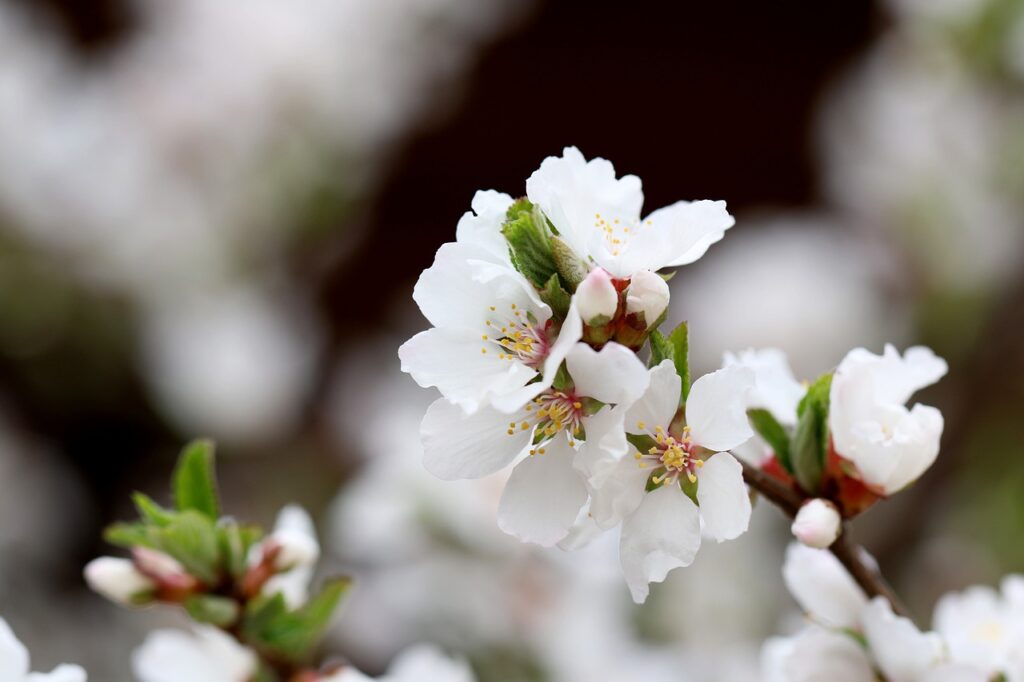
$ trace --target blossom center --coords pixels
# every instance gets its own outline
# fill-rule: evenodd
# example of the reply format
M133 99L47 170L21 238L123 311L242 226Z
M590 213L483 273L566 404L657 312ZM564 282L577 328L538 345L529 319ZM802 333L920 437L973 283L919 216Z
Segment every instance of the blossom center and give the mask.
M538 323L531 313L525 312L515 304L511 304L507 315L502 315L494 305L489 308L491 314L485 323L490 333L482 335L482 340L488 343L480 350L484 354L497 351L500 360L516 360L533 369L540 369L549 352L550 345L547 333L549 322L542 324Z
M697 446L692 441L689 435L690 430L689 426L683 427L683 433L677 436L667 432L662 426L656 426L652 435L655 443L644 453L639 451L634 455L642 469L651 466L663 470L651 479L654 484L661 485L676 484L681 476L685 476L692 484L697 480L696 471L704 465L704 461L697 457ZM637 427L642 430L646 430L646 425L642 422L638 422Z
M523 422L509 422L507 433L510 437L518 431L525 431L535 427L534 442L538 447L530 449L530 454L544 454L545 450L541 445L563 431L568 434L570 445L575 445L575 439L583 436L582 422L584 415L584 404L580 398L562 391L549 389L535 399L525 407L527 415Z
M633 220L621 220L612 216L605 217L600 213L595 213L594 220L594 228L604 233L605 244L613 256L619 256L622 248L627 244L633 235L637 233L643 225L650 225L652 221L648 220L642 222Z

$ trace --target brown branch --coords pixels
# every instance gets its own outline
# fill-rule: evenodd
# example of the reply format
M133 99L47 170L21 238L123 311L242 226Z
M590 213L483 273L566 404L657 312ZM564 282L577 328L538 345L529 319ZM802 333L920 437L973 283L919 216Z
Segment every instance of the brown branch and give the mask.
M888 600L896 614L910 618L909 614L902 601L877 569L864 559L864 552L850 538L847 524L844 523L841 534L829 549L845 568L869 598L880 596ZM779 508L790 518L794 518L804 502L811 498L801 492L785 484L758 468L741 461L745 481L752 488Z

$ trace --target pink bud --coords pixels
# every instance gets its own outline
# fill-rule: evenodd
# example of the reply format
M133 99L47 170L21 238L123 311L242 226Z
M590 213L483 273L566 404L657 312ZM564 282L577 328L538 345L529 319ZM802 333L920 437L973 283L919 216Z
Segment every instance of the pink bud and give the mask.
M830 546L838 537L841 531L842 520L836 506L829 501L820 498L816 498L804 503L799 510L791 527L793 535L803 544L818 549L824 549Z
M614 317L618 308L619 296L610 274L602 268L594 268L579 285L576 292L576 305L581 317L585 323L590 324L600 318L605 318L605 323Z

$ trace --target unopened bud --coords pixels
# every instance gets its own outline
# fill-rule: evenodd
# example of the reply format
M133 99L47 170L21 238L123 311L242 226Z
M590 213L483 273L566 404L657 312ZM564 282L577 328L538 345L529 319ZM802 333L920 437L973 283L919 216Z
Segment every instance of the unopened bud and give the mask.
M88 563L84 570L85 580L92 590L116 603L124 605L136 605L147 602L154 594L157 587L156 583L140 571L131 560L111 557L100 557Z
M280 572L288 571L296 567L313 565L319 557L319 545L314 538L302 532L291 529L276 530L267 540L276 546L277 550L274 554L273 564L275 569Z
M842 519L835 505L828 501L820 498L816 498L804 503L799 510L791 527L793 535L803 544L813 548L824 549L832 545L841 533Z
M589 325L600 325L607 324L615 315L618 308L619 296L610 274L602 268L594 268L580 284L576 292L576 300L578 312L585 323Z
M670 292L667 282L659 275L648 270L641 270L632 276L629 287L626 293L626 308L627 314L643 314L645 322L648 328L655 326L668 307L670 296Z
M168 554L145 547L135 547L132 551L135 568L155 583L157 591L157 597L162 600L175 602L182 601L199 588L199 581L187 571L183 565Z

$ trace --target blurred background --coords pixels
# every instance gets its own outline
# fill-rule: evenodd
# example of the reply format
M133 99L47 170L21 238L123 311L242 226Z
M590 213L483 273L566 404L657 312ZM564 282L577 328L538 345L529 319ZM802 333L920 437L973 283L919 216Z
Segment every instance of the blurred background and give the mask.
M690 320L695 368L715 369L723 351L773 345L787 350L801 379L829 370L855 345L928 343L951 362L950 375L919 398L944 410L947 427L940 461L913 489L867 513L855 530L925 623L937 594L1024 567L1024 0L852 0L845 3L459 0L175 0L0 0L0 611L33 649L37 669L68 660L83 663L97 681L128 682L130 652L153 626L181 622L165 612L125 613L85 591L80 572L85 561L108 550L99 536L105 524L131 515L127 495L137 488L162 498L178 447L199 434L217 439L227 510L267 525L284 502L299 501L316 515L327 557L324 573L352 573L360 582L330 639L329 652L377 672L408 643L429 640L471 659L483 682L755 681L759 641L797 621L779 574L787 529L773 508L758 508L753 530L737 542L705 548L693 568L675 572L642 609L633 607L618 571L614 538L575 554L532 549L502 535L493 521L501 480L441 484L419 466L418 421L434 396L398 371L397 345L426 325L410 299L411 287L480 188L522 195L531 170L570 143L644 179L648 210L682 199L726 199L739 222L726 239L673 280L673 318Z

